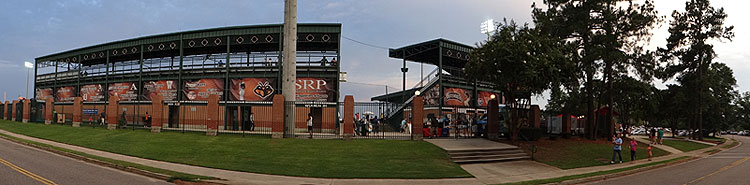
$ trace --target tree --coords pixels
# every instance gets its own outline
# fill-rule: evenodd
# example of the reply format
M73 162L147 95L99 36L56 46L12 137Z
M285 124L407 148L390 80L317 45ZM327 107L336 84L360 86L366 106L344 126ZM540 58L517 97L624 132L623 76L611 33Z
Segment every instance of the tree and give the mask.
M656 111L658 104L658 96L654 91L658 91L650 84L641 81L631 77L625 76L614 82L614 92L617 96L615 103L616 107L619 107L620 117L621 123L625 126L632 125L639 121L653 121L651 113Z
M692 134L691 137L695 138L702 139L703 123L703 113L707 106L703 103L705 97L707 97L706 84L703 78L704 74L708 69L712 61L716 56L713 49L713 45L708 42L716 39L720 41L724 39L730 40L734 37L733 26L724 27L724 21L727 16L722 7L717 9L709 5L709 0L691 0L686 3L685 12L673 11L672 16L673 20L670 23L669 31L670 35L667 39L667 47L658 49L661 55L665 66L660 77L664 80L670 79L677 75L678 76L693 74L695 78L684 78L685 80L692 79L692 82L685 81L691 88L692 92L689 96L695 99L697 104L693 110L695 117L691 118L690 125L691 130L697 129L698 133Z
M654 63L651 57L643 57L651 53L643 51L641 44L651 36L649 31L659 20L651 0L647 0L640 4L624 0L544 0L545 8L538 8L534 5L533 15L534 21L538 28L548 34L555 36L571 48L566 55L570 61L574 61L583 72L579 77L584 82L586 98L586 130L589 138L593 139L598 135L596 126L594 122L595 82L600 80L606 84L606 97L603 92L599 94L600 103L604 102L611 107L613 103L612 86L615 77L622 76L629 73L633 69L646 79L650 79ZM606 135L610 135L613 130L610 124L605 124L607 131ZM608 114L606 123L611 123L611 114ZM571 91L579 87L569 86L566 90ZM594 79L598 74L602 74L601 79Z
M511 132L511 138L515 142L520 129L519 118L521 109L530 105L530 101L523 101L524 97L541 93L559 82L566 71L572 71L571 67L565 65L564 58L559 50L561 43L557 40L544 35L536 29L531 28L526 25L520 26L511 21L510 24L505 22L499 26L496 33L488 40L480 44L471 54L472 59L465 69L472 78L487 80L494 83L496 89L502 91L506 99L506 105L511 113L509 128Z

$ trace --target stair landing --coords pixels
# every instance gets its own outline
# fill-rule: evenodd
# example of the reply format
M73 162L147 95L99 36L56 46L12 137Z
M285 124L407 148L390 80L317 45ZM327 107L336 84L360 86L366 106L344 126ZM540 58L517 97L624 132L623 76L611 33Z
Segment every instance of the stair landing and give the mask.
M515 146L492 141L484 139L425 139L425 141L429 142L439 147L448 152L452 161L459 163L483 163L529 159L529 156L517 147Z

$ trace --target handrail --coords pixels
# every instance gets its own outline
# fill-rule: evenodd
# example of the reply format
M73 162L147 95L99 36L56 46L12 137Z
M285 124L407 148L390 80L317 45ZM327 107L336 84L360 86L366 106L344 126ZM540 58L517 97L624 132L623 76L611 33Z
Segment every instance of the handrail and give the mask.
M392 118L390 117L395 116L395 114L399 112L399 110L403 110L409 103L413 101L414 97L416 97L416 95L413 95L408 99L401 105L396 109L388 114L387 118ZM435 83L436 83L438 78L432 78L428 83L418 90L421 92L424 92ZM436 69L435 71L437 71Z
M415 88L422 86L424 86L423 82L428 81L428 85L430 80L431 81L434 78L430 78L432 77L436 74L439 68L435 68L434 70L429 73L422 79L412 87L412 89Z

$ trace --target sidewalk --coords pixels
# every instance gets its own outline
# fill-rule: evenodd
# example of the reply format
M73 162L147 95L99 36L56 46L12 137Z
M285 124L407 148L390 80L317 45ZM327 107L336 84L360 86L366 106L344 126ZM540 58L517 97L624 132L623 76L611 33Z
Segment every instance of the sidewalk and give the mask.
M19 138L86 153L93 155L155 167L179 172L219 178L223 180L210 180L214 182L228 184L321 184L336 185L340 184L355 185L383 185L400 184L404 185L437 184L495 184L517 182L532 180L553 178L623 168L648 163L645 159L634 162L563 170L544 164L528 160L496 163L478 164L468 164L460 166L465 170L475 176L475 178L424 179L332 179L271 175L225 170L180 164L146 159L102 151L40 139L13 133L0 129L0 133ZM698 150L653 158L653 162L668 160L683 156L691 156L700 157L708 155L704 152L718 147L714 146Z

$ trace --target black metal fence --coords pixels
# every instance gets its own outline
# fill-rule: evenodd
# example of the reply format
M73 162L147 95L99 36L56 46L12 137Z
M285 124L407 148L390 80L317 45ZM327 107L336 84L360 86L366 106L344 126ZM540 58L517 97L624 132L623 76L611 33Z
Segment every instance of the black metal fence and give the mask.
M341 124L337 110L338 104L334 102L316 102L294 101L285 101L285 111L288 111L287 107L294 107L295 117L294 122L294 126L290 128L285 125L285 137L290 138L320 138L333 139L342 138L342 131L340 125Z
M403 111L395 114L390 114L391 111L398 111L391 108L395 107L393 104L380 102L354 102L354 139L411 139L411 135L409 134L407 122L403 115Z
M231 134L252 135L271 135L272 121L272 102L256 102L234 101L227 102L220 102L219 111L219 120L218 134Z
M83 102L82 107L82 121L81 126L100 127L106 127L106 106L106 102Z

